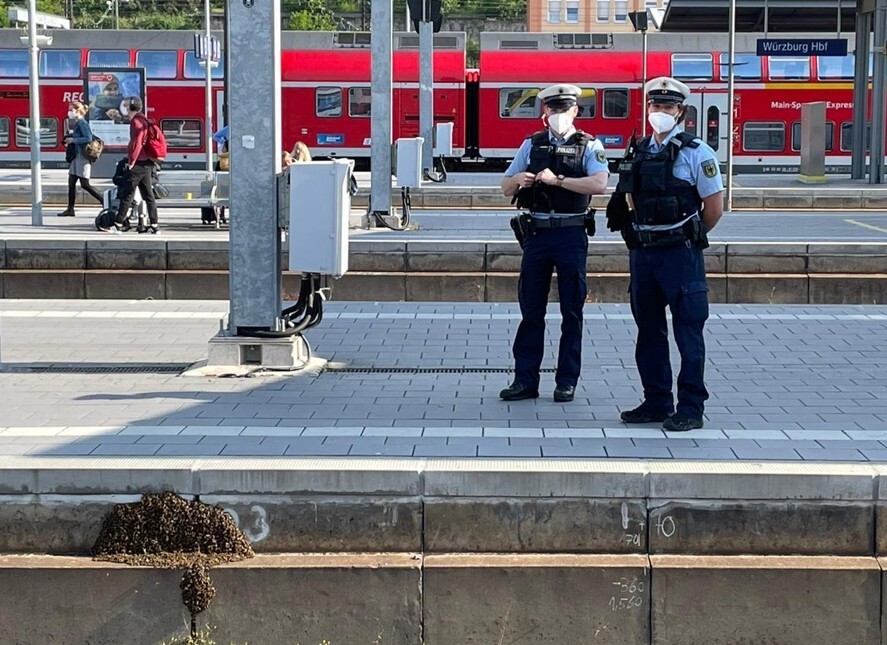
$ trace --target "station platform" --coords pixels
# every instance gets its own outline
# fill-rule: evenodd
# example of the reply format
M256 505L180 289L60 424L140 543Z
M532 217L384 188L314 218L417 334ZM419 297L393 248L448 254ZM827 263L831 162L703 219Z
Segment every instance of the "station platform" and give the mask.
M809 184L801 182L796 174L782 173L763 173L735 176L733 183L733 209L812 209L887 210L887 184L869 184L867 179L853 180L847 175L829 175L825 184ZM411 190L412 205L417 208L510 208L510 199L503 196L499 187L502 173L485 173L463 172L449 174L446 183L425 182L422 187ZM30 170L0 170L0 204L13 205L30 204L32 198ZM44 201L47 205L65 205L67 197L67 175L65 170L44 170L42 174ZM360 191L353 203L365 207L369 196L370 172L356 172ZM392 179L392 205L400 204L400 190ZM111 186L110 179L96 179L92 181L99 191ZM605 208L608 195L594 197L594 205L599 208ZM89 199L78 188L78 203L89 204ZM610 192L615 185L615 177L610 178ZM195 186L194 194L199 194L199 186Z
M200 225L198 209L164 209L160 212L162 235L112 234L96 231L92 222L99 209L80 207L75 218L57 218L51 210L45 213L42 226L32 226L29 207L0 207L0 296L7 298L79 298L226 299L228 295L228 231ZM887 302L887 211L775 211L759 210L728 213L711 234L706 259L712 301L726 303L800 304L877 304ZM514 302L521 254L508 225L513 209L450 208L414 210L410 230L400 232L377 228L353 228L350 233L349 272L333 284L335 300L482 302ZM603 214L597 215L598 234L588 243L589 301L626 303L628 284L628 254L619 236L606 230ZM284 272L284 293L291 296L298 292L299 274ZM355 208L351 220L359 226L366 212ZM282 267L290 266L284 249Z
M519 317L515 304L331 302L322 323L307 334L313 357L301 372L206 377L182 374L202 357L227 308L221 301L6 301L0 302L0 501L0 582L18 590L0 600L5 642L48 642L62 625L71 641L159 643L185 628L176 572L91 562L86 557L103 518L115 503L134 501L143 493L170 490L228 509L260 556L211 570L218 597L202 620L228 642L291 643L296 628L302 642L373 642L440 645L471 642L725 644L737 641L853 645L881 641L882 554L887 553L887 380L887 306L713 306L708 332L706 427L686 434L665 433L655 425L626 427L617 414L641 400L633 357L633 323L626 305L587 305L582 376L575 401L564 405L551 401L558 315L552 307L540 399L506 404L496 395L511 379L510 343ZM56 612L33 612L40 602L67 607L75 622Z
M541 396L536 401L502 402L497 393L511 381L518 250L506 223L513 212L493 199L493 187L464 186L414 212L415 228L404 232L355 228L351 232L351 271L336 284L321 325L307 333L312 359L298 372L189 375L227 312L228 231L201 227L196 210L164 209L161 236L100 234L91 227L97 209L78 208L78 218L45 217L43 227L30 227L30 209L0 195L0 585L19 590L0 599L0 642L164 643L188 630L177 572L92 562L88 555L104 517L116 505L161 490L220 505L233 516L259 556L211 570L217 599L200 621L216 627L216 641L289 645L327 642L453 645L455 643L882 645L887 642L887 215L876 209L879 187L865 198L806 186L787 200L725 215L706 253L713 305L708 327L706 428L683 434L624 424L618 413L639 403L633 324L626 302L627 256L621 240L601 230L591 242L582 377L573 403L553 403L558 310L550 306ZM294 292L297 274L284 274L284 291ZM785 186L776 186L772 199L786 200Z

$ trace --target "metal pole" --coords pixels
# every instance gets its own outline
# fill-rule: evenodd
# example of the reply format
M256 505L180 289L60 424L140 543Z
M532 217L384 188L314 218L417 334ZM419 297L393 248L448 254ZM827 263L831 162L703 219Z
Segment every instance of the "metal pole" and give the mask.
M885 108L885 74L887 74L887 60L885 60L885 45L887 45L887 0L877 0L874 15L874 53L871 110L871 144L869 178L869 184L882 184L884 179L884 134Z
M212 56L211 23L211 11L210 0L205 0L205 25L206 43L205 80L206 84L205 93L205 115L206 143L206 171L213 171L213 158L212 137L213 133L212 120L212 69L211 60Z
M838 0L838 28L837 33L834 38L840 38L841 36L841 0Z
M392 0L372 0L371 11L371 188L370 211L388 214L391 208L391 178L392 174L391 149L392 124L391 119L392 75L392 48L393 4Z
M866 172L866 130L865 126L868 101L868 60L870 49L870 36L872 28L872 13L859 11L856 18L854 77L851 148L851 179L864 179Z
M229 101L228 120L230 127L229 149L232 169L238 171L230 173L230 210L234 215L230 221L230 307L229 330L238 336L243 331L254 329L274 330L278 328L282 297L281 238L278 223L276 175L281 174L281 93L280 2L247 2L228 0L227 32L230 51L228 72L232 94Z
M646 101L645 88L647 80L647 30L642 30L642 72L641 95L641 103L642 107L641 111L642 123L641 134L642 138L646 136L646 127L647 123L646 112Z
M43 196L41 175L42 171L41 158L39 88L38 79L39 69L38 65L39 51L37 40L37 19L36 0L29 0L29 19L28 23L29 39L29 58L30 134L32 190L32 212L31 223L35 226L43 226L42 207Z
M405 24L404 31L411 32L413 28L411 22L411 17L409 5L409 1L405 1Z
M119 29L119 0L114 0L114 9L115 25L115 29Z
M733 145L734 113L734 93L735 41L736 19L736 0L730 0L728 66L729 64L728 81L727 114L727 144L726 157L727 161L726 170L726 208L727 212L732 211ZM704 115L699 115L702 121L705 121Z
M423 2L423 19L420 23L420 97L420 135L424 140L422 150L422 167L425 172L431 172L433 168L433 95L432 91L433 85L433 24L428 21L428 16L424 15L424 10L428 2Z
M769 37L767 36L769 25L769 17L768 0L764 0L764 38Z

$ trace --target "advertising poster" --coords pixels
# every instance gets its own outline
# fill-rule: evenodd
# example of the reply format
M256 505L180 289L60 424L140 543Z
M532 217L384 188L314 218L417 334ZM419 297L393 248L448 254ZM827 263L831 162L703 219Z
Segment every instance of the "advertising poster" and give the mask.
M129 142L129 125L127 105L130 99L139 97L147 107L144 72L143 68L85 68L84 73L85 84L84 94L88 107L87 117L94 135L102 139L107 147L126 147Z

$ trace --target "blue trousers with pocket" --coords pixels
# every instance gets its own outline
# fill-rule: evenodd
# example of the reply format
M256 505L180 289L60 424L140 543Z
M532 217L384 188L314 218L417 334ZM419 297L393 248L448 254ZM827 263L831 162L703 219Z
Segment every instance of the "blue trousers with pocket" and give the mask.
M557 284L562 322L555 382L560 386L576 386L580 374L583 319L583 309L587 293L586 266L588 239L584 226L574 226L565 228L541 229L527 239L523 252L518 288L518 295L522 319L517 331L513 345L515 364L515 380L526 386L538 388L544 351L545 317L553 270L557 272Z
M703 328L709 314L708 289L705 274L703 251L693 244L687 243L661 248L635 249L630 251L630 290L631 308L637 327L637 336L635 357L644 392L644 400L649 408L670 412L674 409L672 368L670 363L668 333L665 306L671 310L673 335L681 358L681 365L677 380L677 410L695 418L702 418L705 401L709 396L704 384L705 350Z

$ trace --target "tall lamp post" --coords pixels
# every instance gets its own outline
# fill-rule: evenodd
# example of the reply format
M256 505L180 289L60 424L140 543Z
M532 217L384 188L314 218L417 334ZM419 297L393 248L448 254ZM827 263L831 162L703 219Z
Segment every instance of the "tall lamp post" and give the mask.
M647 81L647 43L648 13L646 9L642 11L629 12L629 17L632 24L636 30L641 32L642 36L642 71L641 94L642 105L641 134L642 138L646 136L646 120L645 116L646 106L645 86Z
M21 36L21 41L29 47L29 87L30 121L31 168L32 182L32 212L31 223L35 226L43 226L42 204L43 200L41 155L39 87L39 48L51 45L52 41L51 36L37 34L37 19L36 0L29 0L28 19L28 37Z
M728 212L732 211L733 193L732 187L733 167L733 153L734 103L735 85L734 80L736 16L736 0L730 0L729 15L728 74L727 119L726 179L725 188L726 208Z
M205 123L206 133L206 171L213 171L213 158L212 145L213 141L212 100L212 56L213 46L211 32L211 11L210 0L205 0L205 34L207 46L205 64L205 103L206 119Z

